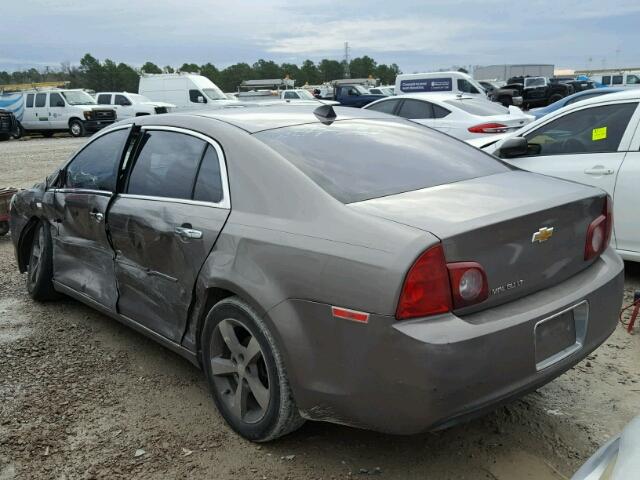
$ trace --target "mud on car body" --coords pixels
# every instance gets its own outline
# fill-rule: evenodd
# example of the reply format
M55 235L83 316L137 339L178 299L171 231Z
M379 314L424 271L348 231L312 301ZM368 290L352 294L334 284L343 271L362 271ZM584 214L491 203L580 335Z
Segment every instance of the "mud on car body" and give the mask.
M459 141L409 121L375 112L336 107L276 106L137 118L105 129L43 183L16 196L12 206L12 235L21 271L26 272L28 293L38 301L65 293L151 337L204 369L216 406L233 429L253 441L272 440L297 428L305 419L330 421L397 434L409 434L450 425L544 384L571 367L603 342L615 327L623 289L622 261L608 246L611 224L609 197L598 189L520 171Z

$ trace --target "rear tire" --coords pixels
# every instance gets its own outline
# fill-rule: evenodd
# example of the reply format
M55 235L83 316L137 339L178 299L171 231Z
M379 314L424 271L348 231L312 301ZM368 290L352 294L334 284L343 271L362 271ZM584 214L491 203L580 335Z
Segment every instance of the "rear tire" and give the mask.
M511 97L507 96L500 96L498 100L503 106L508 107L511 105L513 105L513 101Z
M563 96L559 94L553 94L549 99L548 104L550 105L563 98Z
M248 304L236 297L229 297L216 304L207 315L202 334L201 359L214 401L221 414L230 427L246 439L256 442L264 442L276 439L297 429L304 423L304 419L300 416L292 394L281 354L267 326L260 317Z
M71 136L76 137L81 137L85 136L86 133L84 125L80 120L75 119L70 121L69 126L69 132Z
M27 289L30 296L37 301L44 301L56 299L57 295L53 287L53 283L52 242L48 224L40 221L34 226L33 240L29 252L29 259L27 273Z

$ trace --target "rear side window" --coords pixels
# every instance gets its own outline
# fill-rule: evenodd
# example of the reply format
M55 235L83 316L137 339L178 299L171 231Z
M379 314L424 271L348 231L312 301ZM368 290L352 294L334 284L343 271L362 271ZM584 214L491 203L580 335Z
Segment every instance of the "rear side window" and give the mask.
M111 94L100 94L98 97L97 102L98 104L103 105L110 105L111 103Z
M27 108L32 108L34 104L34 94L27 94L26 105Z
M258 132L255 136L282 155L328 193L343 203L350 203L509 171L509 167L492 157L466 144L430 129L402 119L370 120L359 119L355 120L336 121L329 126L318 123L301 125Z
M540 155L551 155L606 152L613 152L617 151L623 135L627 128L630 119L637 107L638 103L629 103L625 104L615 104L583 109L563 116L533 131L525 136L528 142L540 146Z
M606 85L610 85L611 83L611 76L603 76L602 79L602 84Z
M200 167L194 189L193 200L217 203L222 200L223 196L222 184L219 159L215 149L210 144L207 148Z
M616 75L612 76L612 84L615 85L622 85L623 83L623 76L621 75Z
M409 119L429 119L433 118L433 111L431 103L419 100L406 99L402 104L398 112L398 116Z
M478 100L469 98L465 99L445 100L444 102L460 109L470 114L480 116L487 116L508 114L509 110L498 103L484 100Z
M46 93L38 93L37 95L36 93L35 103L35 107L37 108L41 108L45 106L46 100Z
M434 116L433 118L437 119L445 117L451 113L451 111L447 110L447 109L435 104L433 104Z
M101 136L89 144L80 152L76 156L67 167L64 187L69 188L99 190L114 192L116 187L116 180L123 149L129 134L129 129L121 129Z
M380 101L380 102L370 106L366 109L370 110L384 113L393 114L394 111L399 101L400 100L387 100L385 101Z
M127 193L131 194L182 199L191 199L197 172L203 155L206 142L189 135L173 132L152 130L146 132L141 140L141 149L134 163L128 184Z

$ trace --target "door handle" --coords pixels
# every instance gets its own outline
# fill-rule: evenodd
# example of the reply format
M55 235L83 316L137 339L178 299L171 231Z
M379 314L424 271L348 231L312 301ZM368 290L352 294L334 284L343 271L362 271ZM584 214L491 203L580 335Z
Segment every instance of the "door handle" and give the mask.
M104 220L104 216L102 213L94 211L93 211L88 214L94 219L94 220L96 223L100 223Z
M175 227L175 234L179 235L182 239L201 239L203 235L202 231L190 228L182 227Z
M584 173L588 175L600 176L603 175L610 175L614 174L614 170L613 169L609 169L601 168L594 167L594 168L584 170Z

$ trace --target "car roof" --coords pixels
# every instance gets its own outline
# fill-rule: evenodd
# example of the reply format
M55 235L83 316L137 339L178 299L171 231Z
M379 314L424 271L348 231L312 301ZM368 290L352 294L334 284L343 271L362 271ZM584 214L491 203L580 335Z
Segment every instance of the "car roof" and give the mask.
M327 122L313 112L323 105L311 105L279 104L262 106L223 108L204 112L200 110L192 112L190 114L219 120L232 125L251 133L272 129L312 123L320 123ZM389 119L389 115L383 113L348 107L332 107L337 116L329 121L340 121L356 119Z

